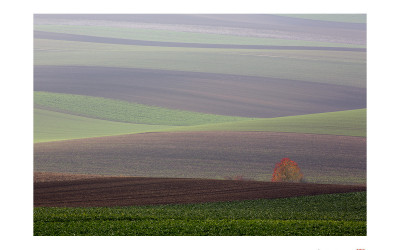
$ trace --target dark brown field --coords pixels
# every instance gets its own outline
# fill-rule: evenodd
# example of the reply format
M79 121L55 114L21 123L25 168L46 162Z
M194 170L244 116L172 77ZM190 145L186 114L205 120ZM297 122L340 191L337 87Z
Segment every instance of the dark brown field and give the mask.
M121 177L100 177L94 178L90 176L86 178L82 176L75 177L71 175L69 180L62 176L61 180L56 174L52 174L48 179L54 178L56 181L36 181L34 185L34 206L61 207L86 207L109 206L153 205L162 204L195 203L262 199L281 198L310 195L364 191L366 190L365 186L334 185L322 184L288 183L280 183L245 181L215 180L197 179ZM47 174L41 173L41 178Z
M263 132L175 132L173 133L149 133L63 141L42 143L35 143L34 148L34 171L131 176L152 177L197 178L222 179L239 175L257 180L267 181L271 178L274 166L281 158L288 157L297 162L302 170L307 181L317 183L366 184L366 138L345 136L285 133Z
M35 66L34 71L34 91L39 91L96 96L176 109L224 115L250 117L273 117L299 115L365 108L366 104L366 88L360 88L293 80L261 77L176 71L147 69L137 69L102 67L75 66Z

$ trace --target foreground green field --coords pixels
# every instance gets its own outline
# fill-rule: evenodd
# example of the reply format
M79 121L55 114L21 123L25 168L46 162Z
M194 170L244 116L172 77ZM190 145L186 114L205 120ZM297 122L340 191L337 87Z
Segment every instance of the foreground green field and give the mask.
M336 194L267 200L261 200L196 204L127 207L69 208L34 208L34 235L264 235L309 236L313 235L326 236L346 236L366 235L366 192Z
M366 74L365 52L337 51L291 51L236 49L211 49L144 46L106 44L40 39L35 39L35 52L34 65L41 65L103 66L112 67L140 68L172 70L198 72L230 74L280 78L284 79L299 80L365 88Z
M116 38L140 40L153 41L192 43L219 44L256 45L291 46L307 46L330 47L366 47L364 46L351 44L333 43L312 41L296 40L283 39L265 38L239 36L189 32L176 31L168 30L146 29L137 28L91 26L75 25L35 25L34 30L41 31L62 33L71 34Z

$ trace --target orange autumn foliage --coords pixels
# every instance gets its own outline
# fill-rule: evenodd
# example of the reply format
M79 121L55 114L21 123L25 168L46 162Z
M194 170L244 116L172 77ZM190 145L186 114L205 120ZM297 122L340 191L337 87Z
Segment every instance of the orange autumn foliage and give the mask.
M300 170L297 163L293 161L288 158L284 158L278 163L276 163L271 181L274 182L301 182L303 179L303 175Z

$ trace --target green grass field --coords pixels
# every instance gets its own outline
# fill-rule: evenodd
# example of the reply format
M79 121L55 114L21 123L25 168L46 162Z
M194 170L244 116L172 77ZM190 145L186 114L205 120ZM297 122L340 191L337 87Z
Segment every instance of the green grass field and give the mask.
M170 127L169 126L161 125L132 124L95 119L79 116L45 110L34 108L34 143L43 142L65 140L85 138L107 136L116 135L137 133L152 132Z
M35 25L34 30L61 33L92 36L116 38L139 40L152 41L174 42L191 43L220 44L251 45L262 45L285 46L307 46L330 47L354 47L365 48L365 46L350 44L334 43L310 41L298 40L263 38L238 36L190 32L184 32L168 30L146 29L135 28L115 27L88 26L72 25Z
M246 121L231 122L218 124L211 124L196 126L173 128L168 128L167 131L260 131L283 132L304 133L342 135L366 137L366 109L359 109L357 110L353 110L333 112L284 117L272 118L262 118Z
M304 236L308 235L319 236L347 236L366 235L366 192L357 192L356 193L321 195L280 199L194 204L148 206L126 207L70 208L34 208L34 235L209 235L257 235Z
M35 142L95 137L102 136L160 131L169 132L192 131L262 131L344 135L353 136L366 136L366 109L353 110L285 117L271 118L246 118L214 115L155 107L104 98L44 92L35 92L35 105L44 109L35 109Z
M80 95L65 94L35 91L34 96L34 102L35 106L71 114L75 114L88 117L113 121L140 124L158 125L181 126L195 125L228 122L236 121L253 120L250 118L236 117L192 112L145 105L118 100L105 98Z
M258 50L214 49L182 48L173 48L146 46L118 45L63 41L39 39L35 39L35 50L34 65L41 65L101 66L116 67L158 69L229 74L268 77L296 80L360 87L365 88L366 74L365 52L310 51L294 51ZM340 55L346 56L342 59Z

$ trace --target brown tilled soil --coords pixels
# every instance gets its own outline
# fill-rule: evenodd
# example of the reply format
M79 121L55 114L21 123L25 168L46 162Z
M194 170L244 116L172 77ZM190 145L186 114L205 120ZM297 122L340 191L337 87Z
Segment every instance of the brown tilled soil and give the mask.
M239 175L261 181L270 180L275 164L286 156L298 163L306 179L310 182L319 183L354 184L365 183L366 177L366 139L361 137L265 132L218 132L187 132L165 133L151 133L115 136L64 141L40 143L34 144L34 170L38 172L66 172L115 176L121 176L184 178L220 179L226 177L233 177Z
M363 108L366 108L366 89L346 86L338 86L330 84L320 84L312 82L273 78L269 77L244 76L210 73L174 71L170 70L100 67L92 66L44 66L40 65L34 67L34 73L35 91L42 91L93 96L116 99L144 104L184 110L225 115L249 117L272 117L297 115Z
M337 185L323 184L291 183L279 183L248 181L193 179L165 178L127 177L102 177L65 175L49 174L46 181L41 181L46 174L42 173L34 177L39 179L34 183L34 206L55 207L82 207L115 206L149 205L166 204L212 202L280 198L311 195L365 191L366 186ZM52 177L55 181L49 181Z

